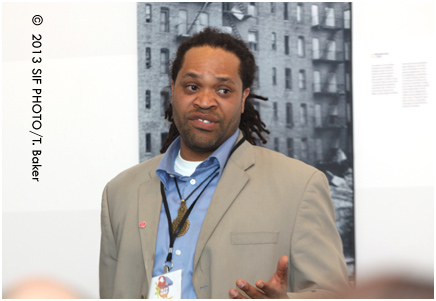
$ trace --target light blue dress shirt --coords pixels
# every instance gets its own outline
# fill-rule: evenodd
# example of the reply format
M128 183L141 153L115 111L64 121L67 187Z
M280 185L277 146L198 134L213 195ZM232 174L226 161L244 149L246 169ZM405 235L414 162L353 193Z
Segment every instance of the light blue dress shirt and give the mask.
M196 299L197 297L193 286L192 279L195 250L201 227L210 203L231 150L237 141L239 130L238 128L235 133L229 138L208 158L199 165L191 176L182 176L174 171L174 163L180 149L180 136L173 142L164 155L156 171L157 175L165 187L165 191L172 221L178 216L177 210L180 206L181 202L174 180L171 176L177 177L178 184L182 197L185 198L212 173L218 167L219 174L211 182L198 200L189 216L190 225L187 233L182 236L176 238L174 243L172 259L174 265L172 271L182 269L182 298ZM164 270L164 264L168 255L170 239L169 234L167 217L163 203L160 214L155 253L155 259L153 271L153 277L163 274ZM211 180L209 179L200 187L186 201L188 209L201 192L206 184Z

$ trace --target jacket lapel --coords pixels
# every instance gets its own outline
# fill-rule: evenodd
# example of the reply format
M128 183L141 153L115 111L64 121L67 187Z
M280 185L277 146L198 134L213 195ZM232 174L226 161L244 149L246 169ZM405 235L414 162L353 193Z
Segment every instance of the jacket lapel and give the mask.
M143 257L146 274L146 283L149 284L151 280L154 263L154 254L156 246L157 233L158 229L160 213L162 204L162 199L160 193L160 182L153 170L150 174L150 180L143 183L139 186L138 195L138 211L139 222L146 222L146 226L140 229L140 234Z
M254 153L252 145L245 141L233 154L229 159L222 175L220 179L209 207L202 226L197 243L194 260L194 272L195 270L204 248L207 242L217 226L228 209L232 204L245 185L249 181L249 177L245 171L254 164Z

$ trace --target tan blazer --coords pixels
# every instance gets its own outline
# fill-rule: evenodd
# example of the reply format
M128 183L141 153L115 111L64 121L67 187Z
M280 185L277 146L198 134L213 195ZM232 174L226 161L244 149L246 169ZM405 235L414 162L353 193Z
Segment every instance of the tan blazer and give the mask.
M192 281L198 298L229 298L228 291L234 287L237 279L242 278L252 284L261 279L267 281L275 272L278 260L283 255L289 256L289 298L306 298L325 297L347 286L347 270L343 255L341 240L335 226L335 217L327 180L323 173L308 165L275 152L244 142L230 157L217 187L204 221L196 247ZM102 227L100 264L100 298L143 298L147 296L152 275L159 218L162 204L159 181L155 171L161 159L161 155L124 171L107 184L103 194L101 219ZM141 221L146 223L145 228L138 227Z

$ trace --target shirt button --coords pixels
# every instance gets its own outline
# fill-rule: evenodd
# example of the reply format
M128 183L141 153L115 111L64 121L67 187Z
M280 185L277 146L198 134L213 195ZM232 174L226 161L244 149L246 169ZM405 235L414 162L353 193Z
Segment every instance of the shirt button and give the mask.
M192 185L195 185L196 183L195 179L191 179L190 182Z
M176 255L181 255L181 251L180 250L176 250Z

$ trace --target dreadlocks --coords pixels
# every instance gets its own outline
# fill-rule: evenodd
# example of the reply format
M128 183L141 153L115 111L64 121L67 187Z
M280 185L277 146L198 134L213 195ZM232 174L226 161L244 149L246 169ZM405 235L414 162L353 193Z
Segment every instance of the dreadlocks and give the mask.
M237 56L240 60L239 73L243 86L243 90L252 86L256 70L255 59L253 55L248 48L245 42L234 37L229 34L222 33L216 29L208 27L203 31L194 35L189 39L182 42L177 51L175 58L172 62L170 70L171 81L175 82L178 74L183 65L184 57L187 51L194 47L207 46L218 48L231 52ZM256 146L255 133L264 144L267 142L262 133L270 134L266 127L265 123L261 120L259 112L255 108L252 101L253 98L260 99L265 101L269 98L250 93L245 101L244 112L241 116L239 127L248 142ZM179 132L173 121L172 105L170 104L165 112L165 118L171 123L167 139L166 139L160 152L164 153L173 141L179 136Z

